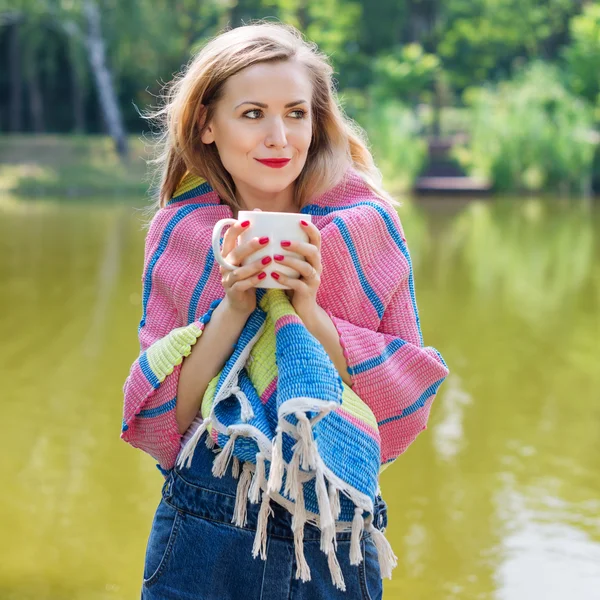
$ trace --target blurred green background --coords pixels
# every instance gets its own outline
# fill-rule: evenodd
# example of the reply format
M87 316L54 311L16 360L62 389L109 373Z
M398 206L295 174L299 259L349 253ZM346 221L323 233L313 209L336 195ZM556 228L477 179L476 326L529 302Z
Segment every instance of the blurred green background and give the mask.
M5 494L0 501L0 600L126 600L139 597L145 546L163 480L151 458L119 441L123 382L138 351L145 208L150 202L146 160L151 156L150 133L138 111L157 103L161 88L205 40L227 26L269 16L298 26L333 59L339 96L348 114L364 127L388 189L402 201L399 211L413 259L417 297L425 343L440 350L452 372L435 401L428 429L382 478L382 491L390 509L388 535L400 562L383 596L395 600L599 600L600 594L600 219L597 194L600 189L600 4L569 0L239 0L104 0L0 1L0 366L5 384L0 407Z

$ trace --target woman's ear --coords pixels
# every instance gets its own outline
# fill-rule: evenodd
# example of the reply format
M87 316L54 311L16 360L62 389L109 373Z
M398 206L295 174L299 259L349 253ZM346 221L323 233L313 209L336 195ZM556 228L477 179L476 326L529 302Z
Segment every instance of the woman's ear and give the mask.
M206 144L214 143L214 135L212 127L210 123L205 127L207 111L206 107L202 104L199 111L198 124L199 129L201 132L201 141Z

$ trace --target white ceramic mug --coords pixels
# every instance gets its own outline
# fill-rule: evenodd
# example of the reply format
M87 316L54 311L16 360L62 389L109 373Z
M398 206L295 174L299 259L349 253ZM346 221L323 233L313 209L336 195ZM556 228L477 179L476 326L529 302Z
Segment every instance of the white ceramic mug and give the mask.
M237 220L232 218L220 219L213 228L212 245L215 258L220 265L229 270L233 270L239 267L226 261L221 253L220 238L223 227L234 224L238 221L250 221L250 225L238 236L238 243L246 242L255 237L269 237L269 243L254 252L243 261L243 265L256 261L268 255L280 254L304 260L304 257L281 246L280 242L284 240L308 242L309 238L300 223L301 219L311 223L311 216L299 213L294 213L259 211L239 211ZM299 274L296 270L281 264L273 260L263 271L267 273L267 277L259 281L256 287L263 288L290 289L271 277L271 272L276 270L292 278L299 278Z

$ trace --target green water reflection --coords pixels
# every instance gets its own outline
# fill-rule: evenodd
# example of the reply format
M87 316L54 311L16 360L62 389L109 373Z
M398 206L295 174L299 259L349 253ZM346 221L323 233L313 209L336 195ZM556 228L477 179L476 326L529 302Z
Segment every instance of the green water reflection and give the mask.
M439 348L452 370L433 407L429 428L382 478L382 490L390 509L389 537L400 560L392 582L386 581L386 598L399 600L558 599L590 600L600 597L600 250L600 210L575 202L505 199L458 203L448 200L403 205L400 211L413 257L417 295L425 342ZM136 334L141 311L141 270L144 232L140 225L141 214L130 207L8 201L0 203L0 359L4 382L0 441L6 485L1 500L0 599L130 600L139 596L145 544L163 480L151 458L119 441L123 381L138 350Z

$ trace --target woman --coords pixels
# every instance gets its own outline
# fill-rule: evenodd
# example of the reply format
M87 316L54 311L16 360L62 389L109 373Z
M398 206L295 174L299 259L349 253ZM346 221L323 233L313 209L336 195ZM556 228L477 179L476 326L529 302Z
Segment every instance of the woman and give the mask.
M449 370L436 350L422 345L410 259L393 201L378 186L378 172L358 131L343 115L333 93L332 70L326 59L293 28L264 22L235 29L214 38L195 57L170 88L166 105L155 115L164 119L162 174L159 205L146 240L143 286L143 314L139 330L141 351L124 385L125 400L122 439L152 455L166 479L147 547L142 598L231 598L381 598L382 575L389 576L396 560L382 534L386 524L385 503L378 494L366 512L350 503L352 532L336 522L329 545L324 536L326 512L308 513L300 522L293 503L266 488L265 461L245 461L242 476L237 455L229 462L234 443L225 444L221 433L206 431L206 404L217 376L237 355L250 322L260 313L256 286L266 275L264 269L274 261L299 271L296 280L274 270L272 276L290 288L286 291L301 335L307 330L327 357L342 388L363 403L363 422L344 404L335 413L345 425L365 434L364 463L357 466L365 471L375 448L378 474L409 446L426 424L432 400ZM281 243L306 259L299 260L277 254L230 271L216 268L210 245L213 225L220 219L254 209L311 214L312 222L302 224L310 243ZM223 254L231 264L238 265L269 241L257 238L237 245L237 239L249 222L236 222L223 237ZM327 480L328 493L314 478L313 493L334 518L350 500ZM260 509L245 500L263 493ZM270 479L275 459L275 444L268 458ZM273 169L267 162L282 158L285 166Z

